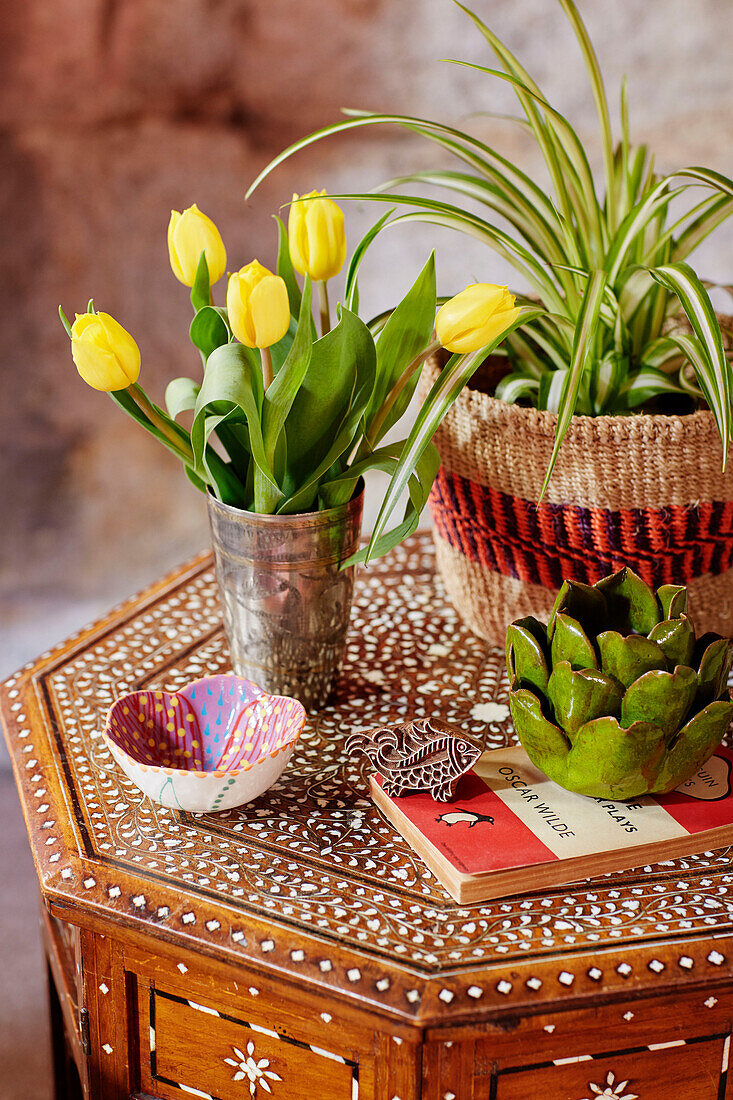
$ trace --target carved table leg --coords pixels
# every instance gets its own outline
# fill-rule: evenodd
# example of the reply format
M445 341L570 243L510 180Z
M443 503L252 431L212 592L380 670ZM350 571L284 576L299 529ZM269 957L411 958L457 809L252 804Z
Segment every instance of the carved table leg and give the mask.
M88 1064L90 1100L128 1100L131 1089L128 1049L128 1009L125 979L118 945L108 936L98 935L82 930L81 943L83 1003L89 1014L89 1053Z

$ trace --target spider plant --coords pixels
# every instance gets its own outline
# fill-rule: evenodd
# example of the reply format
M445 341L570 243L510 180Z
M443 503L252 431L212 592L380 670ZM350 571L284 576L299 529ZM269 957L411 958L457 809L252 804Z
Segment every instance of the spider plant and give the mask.
M706 286L687 261L693 250L733 212L733 180L703 167L683 167L667 175L657 173L648 147L631 145L626 81L620 92L620 141L614 142L607 96L596 53L573 0L558 0L575 34L587 68L598 117L603 161L603 183L594 180L587 153L572 123L548 101L540 87L514 55L472 10L459 4L487 43L499 66L467 65L483 77L507 83L516 95L522 115L513 120L532 134L547 169L551 187L547 190L492 146L457 128L422 118L347 110L348 118L297 141L271 162L250 187L250 194L263 178L291 154L324 137L357 128L387 123L422 136L460 162L457 170L433 169L392 180L372 192L341 197L388 202L392 210L379 222L379 233L390 225L418 221L458 230L482 241L511 264L545 308L541 314L510 335L502 352L509 356L508 371L495 390L497 399L528 404L557 414L555 443L542 490L543 495L573 414L602 415L654 410L667 394L689 399L692 406L705 402L714 416L721 437L724 468L733 426L733 380L717 318ZM689 326L673 325L672 316L684 313ZM444 201L432 196L435 188L449 192ZM427 194L401 191L417 183Z

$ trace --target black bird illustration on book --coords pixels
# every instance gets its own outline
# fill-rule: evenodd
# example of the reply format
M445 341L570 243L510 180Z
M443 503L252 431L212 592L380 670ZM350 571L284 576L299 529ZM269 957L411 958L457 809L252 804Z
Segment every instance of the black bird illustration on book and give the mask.
M473 811L459 810L446 813L438 816L435 820L444 824L448 827L461 823L467 823L469 830L480 822L484 822L493 825L495 821L493 817Z
M368 756L375 769L383 778L383 790L392 798L419 791L429 791L437 801L447 802L453 798L458 779L476 762L483 750L449 725L430 718L426 718L352 735L346 741L346 751L361 750Z

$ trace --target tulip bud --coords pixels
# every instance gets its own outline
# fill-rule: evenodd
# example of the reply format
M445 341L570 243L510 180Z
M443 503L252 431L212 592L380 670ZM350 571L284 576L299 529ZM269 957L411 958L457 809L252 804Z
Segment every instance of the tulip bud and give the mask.
M522 310L514 307L515 297L509 292L508 288L486 283L478 283L471 285L444 304L437 312L435 326L437 336L440 342L448 351L461 354L478 350L490 343L515 321Z
M189 287L193 286L201 254L205 251L209 274L210 286L218 281L226 270L226 251L220 234L215 224L193 204L181 213L172 210L167 235L170 263L174 274L179 281Z
M230 327L236 338L243 344L249 347L267 348L276 343L284 336L290 326L290 307L286 284L280 276L275 275L257 261L253 261L238 272L231 275L228 282L226 300Z
M346 243L343 212L333 200L326 197L326 190L319 192L313 191L307 196L294 195L290 210L288 226L289 249L294 268L301 274L307 274L315 281L325 281L339 273L344 263L346 255Z
M72 358L82 379L94 389L107 392L123 390L136 383L139 376L141 360L138 346L126 330L110 314L99 312L77 315L71 329Z

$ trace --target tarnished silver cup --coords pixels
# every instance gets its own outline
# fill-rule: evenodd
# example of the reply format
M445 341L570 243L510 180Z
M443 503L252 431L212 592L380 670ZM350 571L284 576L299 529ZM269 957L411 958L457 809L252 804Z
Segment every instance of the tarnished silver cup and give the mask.
M358 549L361 528L364 485L349 503L323 511L291 515L264 515L245 511L223 504L210 495L207 499L213 551L224 622L235 674L254 680L264 691L297 697L307 708L316 709L326 702L343 656L350 617L355 567L340 569L341 563Z

